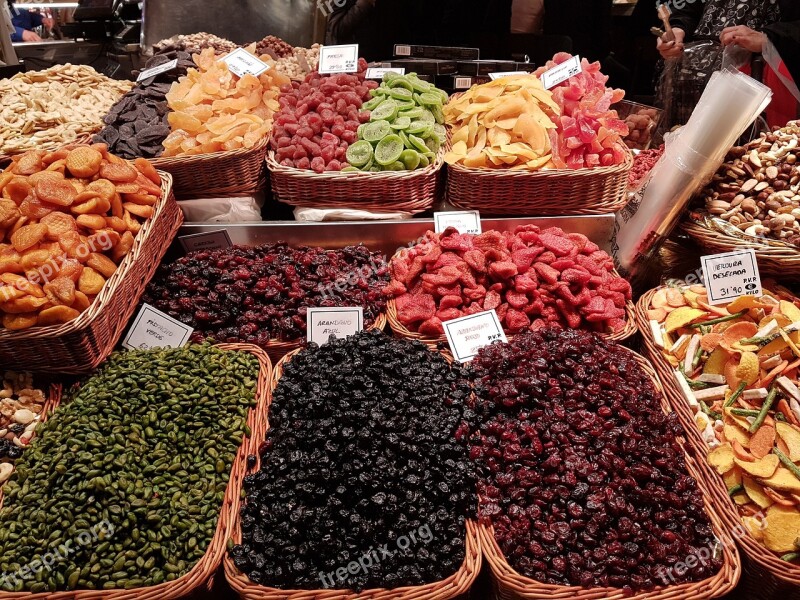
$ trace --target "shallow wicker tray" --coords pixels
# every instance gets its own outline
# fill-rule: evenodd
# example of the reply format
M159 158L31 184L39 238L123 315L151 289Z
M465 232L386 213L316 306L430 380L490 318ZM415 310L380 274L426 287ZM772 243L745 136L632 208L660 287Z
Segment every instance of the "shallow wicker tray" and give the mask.
M645 349L662 382L666 397L687 433L686 438L706 473L707 488L715 497L715 507L727 530L731 531L742 523L735 504L729 495L722 479L706 462L708 448L696 426L693 413L674 379L672 367L663 357L651 334L648 320L645 312L658 288L643 295L637 304L636 314L642 334ZM748 532L737 540L746 556L747 576L744 583L749 591L747 598L796 597L800 583L800 566L782 560L756 540Z
M283 166L276 162L274 150L269 152L266 160L269 172L272 189L276 199L287 204L303 208L341 208L380 212L392 212L399 211L418 213L431 209L444 192L443 150L438 153L436 160L427 167L413 171L390 171L377 173L361 172L327 172L319 174L313 171Z
M251 148L247 148L204 154L150 159L156 168L170 173L174 180L174 193L179 199L210 197L232 195L251 195L262 190L266 183L266 173L264 167L264 159L268 146L268 136Z
M479 210L483 215L526 216L598 215L616 212L627 204L626 192L629 172L633 164L633 158L629 149L625 146L625 162L615 166L573 170L565 169L530 172L498 169L476 169L457 164L448 166L447 189L447 199L453 206L469 210Z
M445 600L467 597L470 589L481 569L482 557L475 523L467 520L466 551L465 559L461 567L456 573L444 580L424 586L366 590L359 593L346 590L327 589L315 590L285 590L258 585L250 581L246 575L240 572L227 552L223 561L226 578L233 590L242 598L249 600ZM231 527L230 535L235 543L240 543L242 538L240 523L240 500L242 487L241 483L236 495L236 502L231 504L229 520ZM258 457L258 465L254 468L254 472L260 468L260 454L257 450L269 427L267 418L253 430L250 442L250 453ZM274 391L283 373L284 367L299 350L295 350L285 356L275 365L270 386L270 394Z
M87 310L67 324L33 328L15 332L0 328L0 363L4 368L38 372L72 374L89 372L103 361L115 347L136 307L141 296L183 221L183 215L171 191L172 179L169 174L160 173L162 182L162 198L156 206L154 215L145 222L136 237L133 247Z
M800 248L776 241L769 243L763 239L744 237L736 237L717 229L713 229L693 219L689 218L681 223L681 229L704 249L711 253L722 253L753 248L757 258L759 269L762 273L773 275L786 279L800 280Z
M576 586L562 586L541 583L521 575L514 570L505 559L494 537L493 528L480 524L478 530L482 550L492 573L494 587L498 597L504 600L528 600L544 598L591 600L607 599L612 600L689 600L721 597L734 589L741 574L741 565L739 555L734 544L722 544L724 562L720 571L714 576L700 582L660 587L652 591L626 596L620 588L584 588ZM686 452L687 471L696 479L705 501L707 513L717 536L730 530L719 514L719 502L711 490L715 487L708 479L708 471L700 468L693 458L691 451ZM631 351L640 365L648 374L657 390L662 392L662 407L666 413L671 409L656 374L644 358Z
M260 424L266 423L270 398L270 382L272 378L272 367L268 356L259 347L243 344L219 344L223 350L249 352L258 358L260 367L256 389L257 405L249 410L247 423L251 430L250 438L245 437L234 459L231 473L214 535L205 554L188 573L173 581L145 588L132 589L84 590L39 593L21 592L0 592L0 600L169 600L186 596L208 585L221 564L230 532L231 507L238 506L243 481L247 467L247 457ZM51 413L57 408L61 400L59 387L58 395L49 407ZM0 507L3 498L0 494Z

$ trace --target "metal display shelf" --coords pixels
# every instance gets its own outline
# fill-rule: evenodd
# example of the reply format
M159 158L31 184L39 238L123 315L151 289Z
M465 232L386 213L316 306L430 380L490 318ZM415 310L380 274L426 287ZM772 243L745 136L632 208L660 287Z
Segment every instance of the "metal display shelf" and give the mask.
M235 245L257 245L271 242L284 241L292 245L309 245L332 249L362 243L374 251L380 251L391 257L400 247L404 247L434 228L433 219L414 219L401 221L303 223L293 222L265 222L238 224L212 223L188 223L181 227L178 236L222 230L226 230ZM567 232L582 233L604 250L610 253L615 222L613 214L598 216L576 216L496 219L481 219L483 231L491 230L508 231L525 224L533 224L542 227L560 227ZM173 245L173 251L184 253L177 238Z

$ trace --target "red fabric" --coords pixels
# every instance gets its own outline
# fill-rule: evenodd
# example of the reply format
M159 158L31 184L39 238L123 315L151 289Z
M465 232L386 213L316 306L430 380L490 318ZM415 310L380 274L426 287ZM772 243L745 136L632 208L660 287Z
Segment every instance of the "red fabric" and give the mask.
M763 83L767 85L773 92L773 97L766 110L767 121L770 126L776 126L781 127L785 126L788 121L796 119L800 116L798 112L798 103L794 97L784 85L769 65L765 65ZM783 61L781 64L781 73L786 77L791 80L792 78ZM749 75L751 71L750 66L747 65L741 68L741 71Z

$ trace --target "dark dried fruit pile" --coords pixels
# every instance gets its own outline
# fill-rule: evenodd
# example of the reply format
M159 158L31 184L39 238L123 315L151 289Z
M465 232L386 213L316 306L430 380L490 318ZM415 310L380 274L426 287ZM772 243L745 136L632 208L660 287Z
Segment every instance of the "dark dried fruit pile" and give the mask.
M275 56L275 58L284 58L292 55L294 48L285 41L278 37L273 35L269 35L260 40L256 45L256 55L261 56L268 53L268 51L272 52Z
M450 366L442 356L426 349L421 343L394 339L378 332L364 332L345 340L336 340L321 347L313 345L292 358L277 386L270 410L270 429L261 450L262 469L245 479L246 501L242 509L243 543L231 549L235 564L256 583L284 589L320 589L324 587L359 590L431 583L455 574L465 558L466 520L476 514L475 476L465 446L455 441L454 434L461 423L474 417L464 404L470 392L460 366ZM364 557L374 548L380 560L338 579L335 572Z
M514 232L487 231L479 235L461 234L451 228L440 234L429 232L423 240L391 260L392 281L386 292L396 297L398 320L411 330L430 337L443 335L442 322L494 308L506 331L512 334L554 323L573 328L593 329L602 332L617 332L625 326L625 306L631 295L630 283L613 273L613 259L582 234L568 234L559 228L542 229L532 225L517 227Z
M271 140L271 148L276 151L276 159L281 165L303 169L311 169L319 173L326 171L338 171L347 166L346 155L347 148L357 140L358 125L369 121L370 113L361 110L363 103L371 99L370 90L378 87L377 81L365 80L367 62L359 59L359 73L322 76L317 72L310 73L303 83L294 82L281 87L280 105L281 109L275 118Z
M483 348L468 371L475 387L479 428L471 437L471 457L478 466L481 518L493 523L498 544L514 569L528 577L548 584L623 588L626 593L662 585L668 569L688 557L714 547L714 538L695 479L688 475L684 455L675 437L682 433L674 414L666 416L660 411L660 395L631 353L593 333L549 328L516 336L510 344L496 344ZM679 576L677 569L670 572L676 583L703 580L720 570L721 561L709 559ZM467 434L464 426L457 437Z
M167 116L169 111L165 96L173 83L186 74L189 68L194 68L195 64L188 53L174 51L169 53L157 55L148 60L143 70L157 67L174 59L178 60L177 66L171 70L141 81L115 104L103 120L107 127L94 136L93 142L107 143L110 152L127 159L160 157L164 149L162 143L170 132Z
M236 246L222 250L193 252L171 263L163 263L146 290L142 301L195 328L192 340L198 342L209 337L221 342L243 342L266 347L270 339L280 338L285 341L304 339L306 335L306 307L362 306L364 310L365 326L370 327L386 306L382 291L388 280L388 268L382 255L370 252L365 246L351 246L337 251L303 246L291 247L283 242L254 247Z

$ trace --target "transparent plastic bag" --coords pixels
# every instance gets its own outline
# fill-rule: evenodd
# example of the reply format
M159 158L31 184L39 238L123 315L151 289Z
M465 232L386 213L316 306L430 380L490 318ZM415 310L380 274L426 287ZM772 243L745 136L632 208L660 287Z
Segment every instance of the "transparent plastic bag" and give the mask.
M261 205L263 205L263 199L250 196L244 197L216 198L196 199L179 201L180 206L184 213L186 222L201 223L205 222L222 223L237 223L261 221Z
M352 209L328 209L306 208L294 208L294 215L295 219L300 222L356 221L395 220L403 220L412 218L412 213L404 212L401 211L381 213Z

